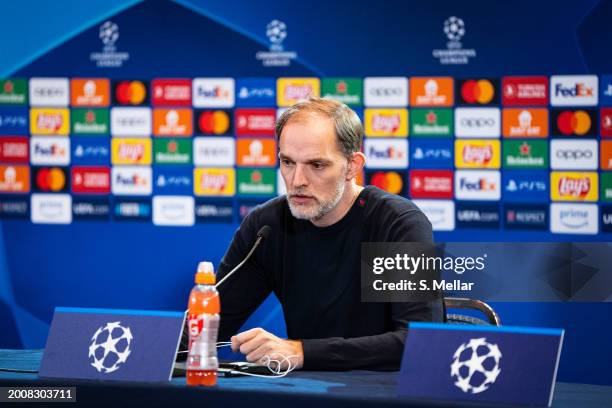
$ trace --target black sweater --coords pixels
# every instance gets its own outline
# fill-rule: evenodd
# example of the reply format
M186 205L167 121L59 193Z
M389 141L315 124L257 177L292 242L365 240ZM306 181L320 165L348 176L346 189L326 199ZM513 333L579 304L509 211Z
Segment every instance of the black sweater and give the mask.
M431 225L423 213L409 200L385 192L373 186L366 186L347 214L339 222L327 227L316 227L311 222L294 218L291 214L285 196L277 197L255 208L243 221L218 268L217 280L221 279L247 255L261 226L270 225L271 232L249 261L220 287L221 311L219 341L226 341L237 332L249 316L271 292L275 293L283 308L288 338L302 340L304 355L304 369L319 370L369 369L374 370L398 370L400 364L409 321L443 321L442 301L426 303L366 303L360 301L360 251L362 242L433 242Z

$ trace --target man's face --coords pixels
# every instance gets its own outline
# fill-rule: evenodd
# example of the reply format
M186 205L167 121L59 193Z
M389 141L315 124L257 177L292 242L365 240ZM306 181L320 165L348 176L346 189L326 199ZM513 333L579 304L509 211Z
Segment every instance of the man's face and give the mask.
M280 138L279 149L280 169L287 188L287 199L293 216L300 219L318 220L333 209L341 199L345 189L348 161L338 147L334 127L330 119L317 115L307 113L299 117L295 117L285 125Z

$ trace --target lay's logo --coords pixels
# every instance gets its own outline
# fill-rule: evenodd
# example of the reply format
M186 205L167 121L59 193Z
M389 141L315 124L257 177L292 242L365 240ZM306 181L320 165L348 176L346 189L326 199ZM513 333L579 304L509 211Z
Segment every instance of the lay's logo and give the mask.
M367 136L390 137L388 136L403 137L407 137L408 133L408 113L407 109L365 109L365 132Z
M68 135L69 129L69 110L64 108L58 109L31 108L30 113L30 133L34 135Z
M317 78L279 78L277 81L277 102L278 106L290 106L296 103L300 100L306 99L310 96L320 96L320 80Z
M457 168L500 168L500 141L470 140L457 140L455 143L455 164Z
M557 201L597 201L598 197L598 174L595 172L551 172L551 199Z
M197 196L233 196L235 193L235 181L236 177L234 168L194 168L194 194Z
M112 160L112 165L144 165L151 164L152 154L151 155L152 146L151 139L133 138L115 138L111 140Z

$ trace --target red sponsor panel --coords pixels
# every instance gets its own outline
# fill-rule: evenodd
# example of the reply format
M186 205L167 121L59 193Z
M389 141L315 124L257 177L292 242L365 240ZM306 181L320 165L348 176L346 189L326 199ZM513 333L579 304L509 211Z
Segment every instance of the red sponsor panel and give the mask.
M106 167L84 167L76 166L71 168L72 192L78 194L110 194L110 168Z
M151 97L152 105L159 106L191 106L192 102L192 93L191 95L192 84L190 79L155 79L151 81Z
M410 198L437 198L441 199L453 197L453 171L449 170L412 170L410 173Z
M29 142L27 137L0 137L0 162L5 163L29 163Z
M237 136L275 136L275 128L276 114L275 109L236 109L235 114L235 127Z
M602 137L612 137L612 108L601 108L600 117L600 132Z
M549 97L549 82L547 77L543 76L537 76L517 77L513 76L502 78L502 104L506 106L522 106L547 105Z

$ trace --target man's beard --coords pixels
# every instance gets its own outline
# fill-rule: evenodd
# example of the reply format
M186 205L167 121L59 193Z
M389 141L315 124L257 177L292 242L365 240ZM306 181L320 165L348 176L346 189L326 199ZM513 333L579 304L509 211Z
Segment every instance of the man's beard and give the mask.
M306 192L299 189L287 194L287 200L291 212L294 217L298 219L317 221L327 214L337 206L343 195L345 187L345 177L341 177L338 181L335 187L333 196L329 200L321 201L314 197L313 198L315 201L314 205L309 206L293 205L290 198L294 195L301 195Z

